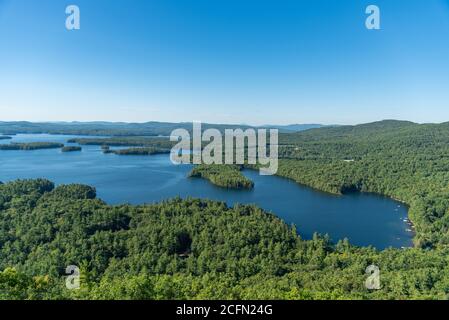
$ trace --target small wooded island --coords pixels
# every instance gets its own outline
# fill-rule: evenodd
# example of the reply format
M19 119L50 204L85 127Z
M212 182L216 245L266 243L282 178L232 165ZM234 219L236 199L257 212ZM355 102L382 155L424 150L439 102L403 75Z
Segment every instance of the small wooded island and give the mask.
M69 143L76 143L80 145L98 145L103 147L101 148L112 147L129 147L150 148L171 149L175 143L170 141L168 138L158 137L144 137L124 136L122 137L98 138L74 138L67 141Z
M0 145L0 150L30 150L49 149L54 149L63 148L64 144L52 142L31 142L29 143L14 143L2 145Z
M190 172L189 177L196 177L203 178L208 180L215 185L226 188L235 189L251 189L254 187L254 183L249 179L244 176L241 172L243 166L235 165L206 165L202 164L197 166Z
M74 152L81 151L82 149L81 147L77 146L66 146L61 149L62 152Z
M122 149L112 150L109 148L102 148L104 154L129 155L148 155L163 154L167 154L171 152L169 151L171 150L152 147L145 148L137 147L136 148L132 148Z
M9 140L13 138L10 136L0 135L0 140Z

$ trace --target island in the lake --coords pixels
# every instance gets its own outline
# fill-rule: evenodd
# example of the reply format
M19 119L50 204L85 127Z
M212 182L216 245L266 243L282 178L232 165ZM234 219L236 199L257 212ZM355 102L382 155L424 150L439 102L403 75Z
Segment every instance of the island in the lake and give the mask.
M102 147L103 153L106 154L127 155L151 155L162 154L166 154L170 153L170 150L166 149L150 147L138 147L123 149L119 149L113 150L108 147Z
M74 152L81 151L82 149L82 147L76 146L66 146L61 149L62 152Z
M80 145L97 145L102 146L102 149L106 149L109 147L150 147L164 149L171 149L175 144L175 142L171 142L167 137L144 137L125 136L121 137L97 138L74 138L67 141L69 143L76 143Z
M14 143L2 145L0 145L0 150L30 150L49 149L56 149L63 148L65 144L53 142L30 142L28 143Z
M9 140L13 138L10 136L0 135L0 140Z
M241 173L242 166L236 165L207 165L203 164L197 166L190 172L189 177L196 177L203 178L208 180L215 185L226 188L235 189L252 189L255 184Z

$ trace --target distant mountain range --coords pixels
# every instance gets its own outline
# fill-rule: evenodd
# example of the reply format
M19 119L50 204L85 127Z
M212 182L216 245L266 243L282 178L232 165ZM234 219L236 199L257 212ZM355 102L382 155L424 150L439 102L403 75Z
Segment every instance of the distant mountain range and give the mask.
M103 136L169 136L173 130L181 128L192 131L192 122L187 122L176 123L166 122L126 123L124 122L105 122L101 121L91 122L38 122L40 123L22 121L8 122L0 121L0 135L29 134L57 134ZM365 124L355 125L332 125L310 124L274 125L253 126L242 124L238 125L202 123L202 129L215 128L221 131L225 129L235 129L240 128L244 130L250 128L258 128L277 129L282 133L299 134L303 136L310 136L316 138L320 136L343 136L361 133L371 134L378 132L386 132L393 130L409 127L425 127L427 126L407 121L391 120L385 120ZM441 124L446 126L448 123Z
M284 132L298 132L313 129L325 127L334 127L338 125L332 125L312 124L292 124L290 125L265 125L260 127L267 128L274 128Z
M157 122L153 121L144 123L106 122L102 121L88 122L34 122L20 121L6 122L0 121L0 133L7 135L24 133L33 134L47 133L52 134L98 135L133 136L157 136L161 135L166 136L170 135L172 131L179 128L183 128L188 130L192 130L192 123L188 122L177 123L163 122ZM255 128L277 129L281 132L288 133L293 133L316 128L329 127L319 124L303 124L281 125L268 125L260 126L217 124L202 123L202 129L215 128L220 130L242 128L242 129Z

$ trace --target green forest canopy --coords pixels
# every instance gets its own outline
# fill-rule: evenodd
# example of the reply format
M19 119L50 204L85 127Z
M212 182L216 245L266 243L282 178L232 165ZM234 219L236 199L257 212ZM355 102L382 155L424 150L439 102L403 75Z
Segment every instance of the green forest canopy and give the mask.
M195 167L192 170L189 174L189 177L196 177L203 178L208 180L215 185L225 188L236 189L251 189L254 187L254 183L240 172L243 166L233 165L206 165L202 164Z
M333 246L327 237L315 236L313 240L305 241L298 236L295 227L289 227L275 216L250 205L240 205L230 208L221 202L195 199L174 199L151 205L132 206L128 205L110 206L95 197L95 189L81 185L63 185L56 188L47 180L13 181L0 186L0 271L0 298L7 299L325 299L399 299L422 298L445 299L449 297L449 269L447 249L426 250L418 248L404 249L390 249L380 252L372 248L353 247L345 240ZM65 288L65 267L76 264L81 269L81 290L69 290ZM381 290L371 290L365 288L366 267L372 264L379 266L381 271Z

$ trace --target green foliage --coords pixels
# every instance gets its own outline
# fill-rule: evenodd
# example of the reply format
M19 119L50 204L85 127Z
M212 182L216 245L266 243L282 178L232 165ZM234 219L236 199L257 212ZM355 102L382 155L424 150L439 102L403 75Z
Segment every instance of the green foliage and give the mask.
M49 276L38 276L32 277L24 273L19 272L14 268L6 268L4 271L0 272L0 300L39 300L57 298L61 299L65 298L60 286L52 281Z
M60 185L45 196L49 197L50 196L56 199L62 199L60 198L67 199L75 200L92 199L96 199L96 192L95 188L89 186L77 184L73 184L69 185Z
M241 172L241 166L233 165L198 165L190 172L189 177L198 177L203 178L208 180L212 183L218 186L226 188L239 189L251 189L254 187L254 183L249 179L244 176Z
M290 228L275 216L251 205L236 205L231 209L221 202L193 199L174 199L157 204L136 206L127 205L111 206L93 197L93 188L77 185L68 185L55 188L51 182L44 180L29 180L0 184L2 204L0 211L0 277L0 299L445 299L449 297L449 249L424 250L417 248L403 250L391 249L380 252L372 248L353 247L345 240L333 245L327 237L314 236L313 240L305 241L298 236L295 228ZM365 289L365 268L374 263L381 269L381 289L372 291ZM81 290L69 290L65 288L65 268L69 265L78 265L81 271Z

